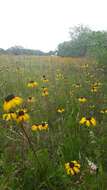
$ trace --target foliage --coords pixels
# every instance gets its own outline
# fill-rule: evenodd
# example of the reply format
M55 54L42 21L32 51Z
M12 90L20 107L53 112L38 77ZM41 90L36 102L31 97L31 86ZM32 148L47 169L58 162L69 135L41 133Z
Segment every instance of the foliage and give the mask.
M107 54L107 32L105 31L93 31L89 28L85 26L80 25L73 28L71 28L70 33L71 40L66 42L59 44L58 49L58 55L63 56L72 56L76 57L81 56L87 56L96 58L98 61L102 62L106 62Z

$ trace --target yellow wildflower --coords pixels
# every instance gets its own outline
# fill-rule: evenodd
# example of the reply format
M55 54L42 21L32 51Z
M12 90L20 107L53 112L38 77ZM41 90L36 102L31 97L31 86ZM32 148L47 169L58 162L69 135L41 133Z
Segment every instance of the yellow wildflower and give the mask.
M49 80L45 77L47 76L43 75L43 80L41 80L45 83L47 83Z
M89 127L90 126L96 126L96 121L94 117L86 118L87 117L82 117L79 123L82 125L85 125Z
M57 111L59 113L63 113L65 111L64 108L58 108Z
M77 83L73 85L75 88L80 88L81 86L81 84L79 83Z
M82 97L78 98L78 100L80 103L84 103L88 101L87 100L85 97Z
M28 97L27 102L30 103L34 103L35 101L35 97L30 97L32 96Z
M48 96L49 92L48 94L48 88L44 87L43 86L42 96Z
M22 109L17 111L17 116L16 120L18 123L27 121L31 118L30 117L26 112L26 110Z
M33 88L38 86L38 83L34 81L29 81L27 85L29 88Z
M48 128L48 123L46 122L41 122L43 123L38 126L38 127L40 131L43 130L47 130Z
M32 125L31 129L33 130L31 131L37 131L48 130L48 123L47 122L43 122L40 124L36 124Z
M12 112L8 113L3 114L3 120L9 121L16 120L16 116L17 117L16 113Z
M13 108L21 104L22 104L23 100L21 97L16 96L12 94L10 95L8 95L5 99L3 106L4 111L8 111Z
M65 169L67 174L73 176L71 175L75 175L79 173L80 171L80 164L76 161L70 161L72 162L65 163Z
M39 124L38 126L38 124L34 124L34 126L33 124L31 128L32 130L33 131L37 131L38 129Z
M91 88L91 92L97 92L98 91L98 87L94 86Z
M107 113L107 109L103 109L99 112L102 113L104 113L102 114Z

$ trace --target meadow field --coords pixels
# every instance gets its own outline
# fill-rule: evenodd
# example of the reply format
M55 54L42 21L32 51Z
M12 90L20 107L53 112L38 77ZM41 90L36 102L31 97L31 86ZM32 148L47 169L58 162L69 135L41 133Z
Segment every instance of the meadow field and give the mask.
M0 190L107 190L107 65L99 64L94 60L87 58L69 58L54 56L44 56L39 57L33 56L22 56L0 55Z

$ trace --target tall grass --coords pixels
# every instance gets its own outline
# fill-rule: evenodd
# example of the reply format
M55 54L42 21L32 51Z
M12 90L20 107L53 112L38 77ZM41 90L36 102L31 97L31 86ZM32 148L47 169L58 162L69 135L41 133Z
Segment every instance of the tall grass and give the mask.
M7 56L1 55L0 58L0 125L0 190L71 190L92 190L106 190L107 186L107 152L106 148L107 144L107 113L101 113L102 110L107 108L107 88L105 70L107 66L101 67L95 61L90 59L74 58L50 57L20 56ZM3 120L3 116L4 112L3 108L4 98L10 94L14 94L23 98L24 101L22 105L18 107L14 111L18 109L25 108L30 116L30 121L21 123L18 123L14 121L7 121ZM81 165L80 172L76 175L67 175L64 164L73 160L76 160ZM93 117L97 120L97 125L88 127L84 125L80 126L79 121L83 116L88 117ZM48 122L48 130L34 131L31 130L31 126L35 124L39 124L42 122ZM30 80L36 81L38 83L38 87L29 89L27 85ZM91 92L91 87L97 83L101 83L97 88L97 92ZM79 97L87 97L87 103L80 103L78 100ZM43 87L47 88L49 93L48 96L42 96ZM95 164L97 169L93 171L87 160ZM34 97L35 101L31 103L28 103L28 97ZM61 113L56 112L58 108L63 108L65 112ZM45 84L43 80L43 74L49 80Z

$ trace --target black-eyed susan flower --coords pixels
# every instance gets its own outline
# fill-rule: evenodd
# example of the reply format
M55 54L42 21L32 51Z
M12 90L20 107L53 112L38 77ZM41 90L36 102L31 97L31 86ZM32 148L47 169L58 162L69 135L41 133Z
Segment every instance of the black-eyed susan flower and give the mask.
M67 174L73 176L71 175L75 175L79 173L80 171L80 164L76 161L70 161L72 162L65 163L65 169Z
M94 85L92 85L91 90L91 92L97 92L98 90L98 86Z
M33 131L37 131L38 129L39 124L34 124L33 126L32 124L31 130Z
M63 74L59 73L57 73L56 76L56 80L60 80L65 78L64 77Z
M36 124L32 125L31 129L33 130L31 131L39 131L48 130L48 123L47 122L43 122L40 124Z
M29 81L27 85L29 88L34 88L38 86L38 83L34 81Z
M101 86L101 82L97 82L99 81L96 82L92 84L92 90L93 88L95 92L95 89L99 90L97 89Z
M107 109L104 109L100 110L100 113L104 113L102 114L107 113Z
M44 74L43 77L42 81L45 83L47 83L49 81Z
M89 67L89 65L87 64L85 64L80 67L84 69Z
M94 109L95 107L95 105L90 105L89 108Z
M11 113L7 113L3 114L3 120L7 121L11 121L16 120L17 116L15 112L9 112Z
M49 92L48 94L48 88L47 87L43 87L42 96L48 96Z
M16 120L18 123L28 121L30 118L31 117L27 114L25 109L22 109L17 111L17 116Z
M87 117L82 117L79 123L81 125L86 125L87 127L92 126L96 126L96 119L93 117L85 118Z
M81 86L81 84L79 83L77 83L73 85L75 88L80 88Z
M96 87L101 86L101 82L98 82L98 81L94 83L93 86Z
M13 94L9 95L5 98L5 100L3 106L4 111L8 111L13 108L21 104L22 104L23 100L21 97L13 95Z
M59 113L63 113L65 111L64 108L57 108L57 112Z
M83 97L79 97L81 98L78 98L78 100L80 103L84 103L87 102L87 98Z
M30 103L34 103L35 101L35 97L30 97L32 96L28 97L27 102Z
M92 87L91 90L91 92L97 92L98 90L98 88L96 87Z
M39 126L39 130L41 131L42 130L47 130L48 128L48 123L46 122L42 122Z

